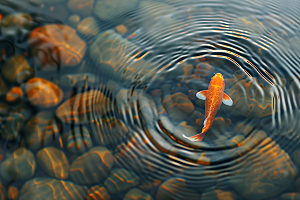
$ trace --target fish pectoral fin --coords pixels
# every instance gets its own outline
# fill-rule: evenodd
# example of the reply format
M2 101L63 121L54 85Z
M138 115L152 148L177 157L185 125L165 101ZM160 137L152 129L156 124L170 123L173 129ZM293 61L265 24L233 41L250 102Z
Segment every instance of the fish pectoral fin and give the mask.
M204 100L206 99L206 97L208 90L204 90L196 93L196 97L199 99Z
M183 137L189 140L194 142L198 141L202 141L203 137L204 139L205 133L199 133L199 134L189 137L188 137L183 134Z
M234 105L233 104L233 101L232 100L227 94L223 93L223 97L222 101L225 105L230 106Z

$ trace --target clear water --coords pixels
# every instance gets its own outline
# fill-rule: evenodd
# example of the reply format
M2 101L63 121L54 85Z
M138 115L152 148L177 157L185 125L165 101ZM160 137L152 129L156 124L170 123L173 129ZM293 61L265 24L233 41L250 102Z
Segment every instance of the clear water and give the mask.
M300 60L299 20L300 2L293 0L284 1L234 0L223 1L135 0L39 0L13 1L1 0L0 5L1 22L0 49L0 199L148 199L199 199L203 200L218 199L300 199L300 182L298 171L300 164L299 120L300 92ZM205 118L205 101L196 98L195 93L207 89L211 79L217 73L221 73L225 80L225 92L234 101L232 106L221 105L213 121L213 125L201 142L191 142L181 135L191 136L201 132Z

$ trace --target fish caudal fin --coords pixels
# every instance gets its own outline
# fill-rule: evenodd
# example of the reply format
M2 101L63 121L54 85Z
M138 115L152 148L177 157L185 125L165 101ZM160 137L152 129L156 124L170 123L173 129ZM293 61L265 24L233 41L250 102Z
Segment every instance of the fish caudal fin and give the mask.
M233 101L232 100L227 94L223 93L223 97L222 101L225 105L230 106L234 105L233 104Z
M204 139L205 133L199 133L199 134L189 137L188 137L183 134L183 137L189 140L194 142L198 141L202 141L203 137Z

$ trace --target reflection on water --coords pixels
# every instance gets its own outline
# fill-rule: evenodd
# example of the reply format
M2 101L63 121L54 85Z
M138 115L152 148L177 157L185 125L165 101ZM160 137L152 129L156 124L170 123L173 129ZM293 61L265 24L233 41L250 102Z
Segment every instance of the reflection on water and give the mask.
M243 199L300 199L300 180L298 172L300 166L299 117L300 96L299 61L300 49L299 2L291 0L285 1L230 1L128 0L44 0L9 1L3 0L0 4L1 17L0 54L0 200L9 199L101 199L105 200L114 199L202 199L236 200ZM191 136L201 132L205 116L205 101L196 98L196 93L207 88L214 73L222 73L225 80L225 92L234 101L232 106L223 105L218 112L209 131L201 142L191 142L181 135Z

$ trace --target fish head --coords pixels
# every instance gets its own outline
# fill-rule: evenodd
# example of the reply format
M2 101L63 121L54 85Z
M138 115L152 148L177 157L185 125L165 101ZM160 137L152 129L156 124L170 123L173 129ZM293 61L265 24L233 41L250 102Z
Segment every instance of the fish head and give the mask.
M223 77L221 73L216 73L211 79L211 83L214 85L225 86L225 82Z

